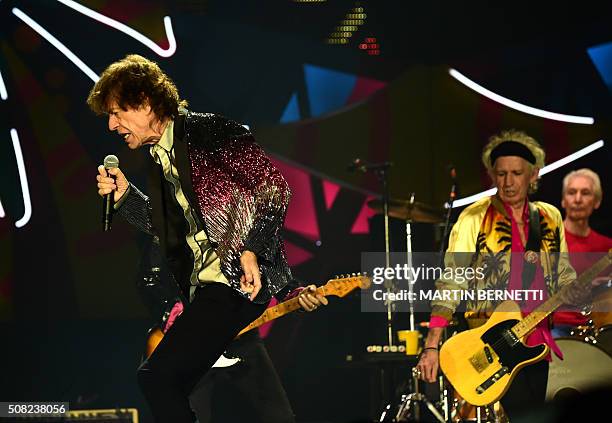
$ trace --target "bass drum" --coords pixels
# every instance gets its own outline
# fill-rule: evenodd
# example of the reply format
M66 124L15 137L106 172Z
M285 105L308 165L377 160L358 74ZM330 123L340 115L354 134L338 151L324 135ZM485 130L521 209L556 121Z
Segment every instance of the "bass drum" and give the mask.
M564 359L560 360L555 357L551 363L549 369L547 392L546 396L547 400L560 399L595 388L606 386L612 386L612 357L601 347L573 338L560 338L556 341L562 352Z

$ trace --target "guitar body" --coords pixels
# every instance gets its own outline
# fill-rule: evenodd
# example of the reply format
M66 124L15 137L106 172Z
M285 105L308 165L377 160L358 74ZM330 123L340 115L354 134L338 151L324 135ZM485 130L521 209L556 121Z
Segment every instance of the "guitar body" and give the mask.
M456 390L468 403L479 406L491 404L499 400L506 392L515 376L523 367L541 360L548 354L548 346L543 344L532 347L525 345L522 339L518 338L511 329L523 318L519 307L514 301L505 301L497 307L489 320L483 326L457 334L446 341L440 351L440 366L446 377Z

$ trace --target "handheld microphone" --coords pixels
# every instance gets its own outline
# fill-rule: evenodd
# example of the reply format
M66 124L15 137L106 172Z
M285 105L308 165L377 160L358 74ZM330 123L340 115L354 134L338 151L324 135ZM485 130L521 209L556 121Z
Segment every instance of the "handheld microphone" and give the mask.
M112 217L114 205L114 191L112 191L108 194L104 195L103 200L103 217L102 215L103 231L105 232L111 230ZM118 158L114 155L107 155L104 159L104 166L107 170L113 168L119 168L119 162ZM109 176L114 177L109 174Z

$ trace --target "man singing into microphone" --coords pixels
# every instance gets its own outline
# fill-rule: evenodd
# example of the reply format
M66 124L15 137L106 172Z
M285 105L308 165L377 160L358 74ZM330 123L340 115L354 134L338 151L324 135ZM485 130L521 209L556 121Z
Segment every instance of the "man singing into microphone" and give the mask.
M110 169L111 179L102 165L98 170L98 193L102 196L113 192L116 212L140 230L150 235L164 252L173 275L190 302L151 356L138 370L138 381L156 420L160 422L194 422L188 399L191 390L217 359L240 330L262 313L273 295L286 291L291 275L280 234L290 196L288 184L244 127L221 116L188 111L173 82L155 63L137 55L130 55L108 67L90 92L87 103L94 112L108 115L109 130L117 132L132 150L148 145L153 163L151 175L154 181L149 197L133 186L119 168ZM314 293L314 285L300 291L292 290L287 296L299 295L300 306L310 311L327 301ZM253 386L254 395L267 401ZM293 421L293 415L287 415L281 421Z

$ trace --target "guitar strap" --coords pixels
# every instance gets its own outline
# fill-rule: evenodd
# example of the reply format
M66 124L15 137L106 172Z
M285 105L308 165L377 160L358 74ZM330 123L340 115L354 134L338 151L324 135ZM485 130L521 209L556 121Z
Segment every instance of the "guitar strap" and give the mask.
M529 234L525 248L525 252L523 260L522 281L523 285L523 289L529 289L533 281L539 262L539 254L541 246L541 235L540 216L537 207L533 204L529 202ZM537 256L536 256L532 253L537 253ZM534 259L530 259L531 256Z

